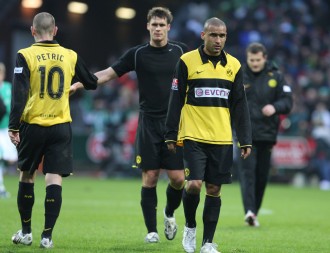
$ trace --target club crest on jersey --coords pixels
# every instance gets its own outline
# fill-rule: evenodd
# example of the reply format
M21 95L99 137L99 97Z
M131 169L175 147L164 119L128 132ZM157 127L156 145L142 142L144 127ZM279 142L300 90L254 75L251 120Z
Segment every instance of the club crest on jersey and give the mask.
M226 71L226 73L228 77L232 77L233 76L233 72L232 69L228 68Z
M137 155L139 156L136 156L136 163L139 164L140 164L142 160L141 156Z
M172 82L172 86L171 89L174 90L178 90L178 79L174 78L173 78Z
M190 175L190 171L189 168L185 168L184 171L185 177L188 177Z
M230 92L230 90L222 88L204 87L200 88L195 88L195 97L197 98L206 97L210 97L219 98L228 99Z
M270 79L268 82L268 86L272 88L275 88L277 85L277 81L274 79Z

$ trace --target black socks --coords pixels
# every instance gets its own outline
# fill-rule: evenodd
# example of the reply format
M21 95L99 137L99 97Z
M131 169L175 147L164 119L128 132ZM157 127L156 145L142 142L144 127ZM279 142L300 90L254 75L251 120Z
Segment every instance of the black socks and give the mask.
M186 227L191 228L197 227L196 226L196 221L195 216L196 218L196 212L198 205L200 201L200 195L198 194L188 194L185 188L183 191L183 197L182 201L183 201L184 210L186 221Z
M51 238L52 232L60 212L62 201L62 186L53 184L46 187L46 194L44 206L45 206L45 222L44 229L42 233L42 238Z
M206 243L212 243L218 221L220 214L221 202L221 198L217 196L212 196L206 195L204 206L203 217L204 228L203 233L203 241L202 246Z
M142 187L141 192L141 205L144 218L145 224L149 233L153 232L157 232L157 198L156 187L150 188Z
M180 205L182 198L182 196L183 188L179 190L175 189L169 184L168 184L166 192L167 200L166 208L165 209L165 213L167 217L173 217L174 213L174 212Z
M22 233L24 234L31 233L31 226L32 210L34 203L35 198L34 197L34 183L31 183L19 182L19 186L18 190L17 201L18 209L20 214L22 227Z

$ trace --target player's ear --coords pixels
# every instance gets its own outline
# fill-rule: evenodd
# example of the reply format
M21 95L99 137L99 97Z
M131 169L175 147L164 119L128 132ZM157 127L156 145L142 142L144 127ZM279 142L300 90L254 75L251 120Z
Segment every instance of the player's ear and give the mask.
M204 40L205 34L205 32L203 30L201 33L201 39Z
M36 34L35 30L33 26L30 27L30 28L32 36L35 36Z
M171 25L169 23L167 26L167 31L170 31L171 27Z
M58 29L58 27L56 26L54 27L53 36L56 36Z

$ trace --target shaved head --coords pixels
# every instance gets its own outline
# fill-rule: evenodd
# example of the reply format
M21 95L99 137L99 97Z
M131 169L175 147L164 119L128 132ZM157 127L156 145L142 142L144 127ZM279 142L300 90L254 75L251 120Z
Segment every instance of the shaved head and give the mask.
M212 56L218 56L224 48L227 36L227 29L225 23L221 20L215 17L213 17L205 21L204 28L204 29L201 33L201 37L204 42L204 47L203 49L206 54Z
M54 17L50 14L46 12L43 12L36 15L33 20L33 27L38 35L52 35L55 27L55 21Z
M204 27L204 31L207 31L210 26L214 26L217 27L222 26L226 27L226 25L223 21L218 18L214 17L213 17L209 19L205 22Z

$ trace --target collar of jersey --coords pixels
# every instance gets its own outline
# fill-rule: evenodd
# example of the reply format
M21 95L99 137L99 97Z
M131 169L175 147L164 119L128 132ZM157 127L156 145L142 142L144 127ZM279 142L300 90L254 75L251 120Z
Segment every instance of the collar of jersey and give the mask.
M209 56L203 51L204 45L201 45L198 49L199 52L202 60L203 64L205 64L209 62ZM222 50L220 54L220 63L223 67L226 66L227 62L227 59L226 54L224 50Z
M157 47L153 46L149 43L148 42L149 47L153 50L157 50L160 51L168 48L169 47L169 43L168 43L165 45L161 47Z
M46 40L48 41L41 41L37 42L34 44L32 45L35 46L42 46L46 47L44 46L52 47L57 46L59 45L57 41L55 40L50 40L52 41Z

